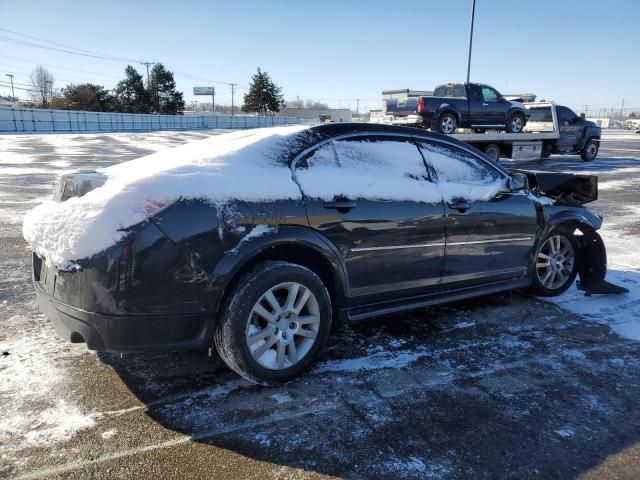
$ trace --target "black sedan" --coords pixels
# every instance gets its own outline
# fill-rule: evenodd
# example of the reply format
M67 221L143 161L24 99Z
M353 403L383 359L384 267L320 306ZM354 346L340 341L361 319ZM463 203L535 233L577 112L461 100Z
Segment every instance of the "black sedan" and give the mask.
M72 342L85 342L91 350L119 352L215 347L228 366L251 381L267 385L287 381L309 368L326 343L333 320L366 318L510 289L529 288L541 295L561 295L580 274L583 290L603 285L606 270L604 245L596 232L602 219L581 205L598 197L596 177L509 171L474 148L449 137L411 128L361 124L329 124L294 131L273 166L300 196L259 201L234 198L222 207L205 199L181 198L134 226L116 244L99 253L77 261L72 271L51 269L36 252L33 256L33 276L39 305L63 337ZM71 175L61 185L62 199L91 191L91 178Z

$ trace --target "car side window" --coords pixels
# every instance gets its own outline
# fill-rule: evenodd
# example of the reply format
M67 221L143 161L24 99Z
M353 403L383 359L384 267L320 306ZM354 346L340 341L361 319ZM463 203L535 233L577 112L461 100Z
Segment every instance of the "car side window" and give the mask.
M434 172L438 183L442 183L446 182L476 185L488 185L504 179L504 175L494 168L478 159L470 153L462 149L452 145L432 142L420 142L419 147L427 162Z
M296 180L306 197L330 200L336 197L344 197L354 199L385 200L408 200L430 202L439 202L441 198L429 176L422 157L415 144L410 138L379 136L358 136L327 142L298 161L294 173Z
M500 96L497 91L490 87L484 86L481 87L481 88L484 101L487 102L495 102L499 101Z

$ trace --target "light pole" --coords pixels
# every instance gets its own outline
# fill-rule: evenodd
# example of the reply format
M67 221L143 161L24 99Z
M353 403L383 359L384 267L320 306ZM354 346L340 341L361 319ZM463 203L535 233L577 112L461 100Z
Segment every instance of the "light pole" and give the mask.
M5 76L9 77L11 82L12 96L12 102L15 103L15 98L13 81L14 75L12 74L5 74Z
M473 32L474 26L475 8L476 0L472 0L472 11L470 28L469 45L468 54L468 58L467 75L466 82L469 83L470 79L470 72L471 58L472 50Z

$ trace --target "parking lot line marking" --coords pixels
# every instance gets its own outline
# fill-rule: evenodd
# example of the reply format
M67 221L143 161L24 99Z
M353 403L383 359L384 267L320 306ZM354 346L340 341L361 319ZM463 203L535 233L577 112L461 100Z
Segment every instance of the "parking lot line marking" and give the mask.
M177 446L192 441L197 441L223 434L231 433L279 422L284 420L288 420L313 414L324 414L336 409L338 405L322 405L296 412L290 412L280 415L276 415L260 420L245 423L241 425L229 425L225 427L212 430L193 435L183 436L163 442L104 455L90 460L84 460L71 462L53 467L45 468L41 469L16 477L16 480L29 480L33 479L46 478L50 476L84 468L89 466L161 449Z

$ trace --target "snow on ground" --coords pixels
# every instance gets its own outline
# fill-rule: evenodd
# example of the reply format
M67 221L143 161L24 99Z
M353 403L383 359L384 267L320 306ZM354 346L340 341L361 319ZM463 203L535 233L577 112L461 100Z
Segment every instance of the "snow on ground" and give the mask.
M87 355L86 349L79 345L68 345L56 338L51 339L51 329L45 329L36 334L32 330L26 334L2 342L2 348L12 360L3 362L0 377L0 402L2 406L2 413L0 417L0 445L3 445L2 456L14 455L28 447L50 445L68 440L78 431L93 426L95 422L93 416L83 411L76 405L58 399L56 391L65 381L65 371L56 364L56 359L62 355L69 356ZM6 324L28 323L28 319L20 314L7 319ZM40 324L48 323L42 314L38 318ZM30 411L35 403L41 407L37 412Z

